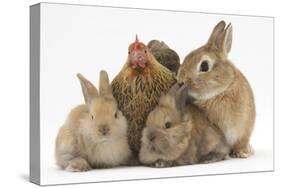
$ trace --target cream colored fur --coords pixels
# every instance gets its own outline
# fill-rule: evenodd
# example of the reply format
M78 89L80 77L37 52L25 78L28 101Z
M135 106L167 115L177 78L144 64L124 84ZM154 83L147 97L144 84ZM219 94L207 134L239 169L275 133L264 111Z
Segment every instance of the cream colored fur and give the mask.
M112 95L107 74L105 71L101 71L100 76L100 92L98 93L96 88L80 74L78 76L80 80L86 104L80 105L74 108L69 114L64 124L59 131L56 141L56 148L55 153L58 166L66 170L76 172L89 170L93 168L110 167L126 164L130 158L131 152L127 140L127 122L121 111L118 110L116 102Z

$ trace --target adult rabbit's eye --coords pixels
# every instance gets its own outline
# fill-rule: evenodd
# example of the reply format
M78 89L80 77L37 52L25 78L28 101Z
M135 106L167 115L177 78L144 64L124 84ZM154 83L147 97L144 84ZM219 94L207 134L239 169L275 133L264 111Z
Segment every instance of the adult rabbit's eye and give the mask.
M203 60L200 66L200 72L207 72L209 70L209 66L208 61L204 60L204 62Z
M171 122L167 122L166 121L165 126L166 129L171 128L172 125Z
M118 116L117 111L114 115L115 118L119 117Z
M94 118L94 116L92 114L91 117L92 121Z

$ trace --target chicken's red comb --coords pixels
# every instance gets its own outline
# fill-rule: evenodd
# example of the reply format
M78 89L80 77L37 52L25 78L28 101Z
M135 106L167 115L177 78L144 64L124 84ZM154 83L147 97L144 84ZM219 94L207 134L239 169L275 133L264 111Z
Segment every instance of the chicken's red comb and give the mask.
M140 47L139 42L138 35L136 35L134 46L134 50L138 50Z
M136 33L135 43L138 43L139 42L138 35Z

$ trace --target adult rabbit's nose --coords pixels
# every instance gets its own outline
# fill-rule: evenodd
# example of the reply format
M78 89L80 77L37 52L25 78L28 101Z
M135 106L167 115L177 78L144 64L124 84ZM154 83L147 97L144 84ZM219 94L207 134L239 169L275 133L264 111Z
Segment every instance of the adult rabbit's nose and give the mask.
M179 87L182 87L184 85L184 81L179 81L178 83Z

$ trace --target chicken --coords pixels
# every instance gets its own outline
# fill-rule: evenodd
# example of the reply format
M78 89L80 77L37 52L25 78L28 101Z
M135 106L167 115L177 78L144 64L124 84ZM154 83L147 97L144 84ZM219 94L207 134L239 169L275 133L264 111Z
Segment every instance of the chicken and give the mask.
M119 108L127 118L129 127L127 132L129 144L132 150L137 154L140 148L140 141L143 128L144 128L146 119L148 115L158 103L161 94L165 94L176 81L176 79L171 71L159 63L144 44L140 42L136 36L135 42L131 44L128 49L128 57L126 62L122 69L114 79L111 84L113 94L118 103Z
M162 41L161 42L158 40L151 40L148 44L147 46L151 53L155 56L156 60L170 70L176 75L178 70L180 66L180 59L177 53Z

